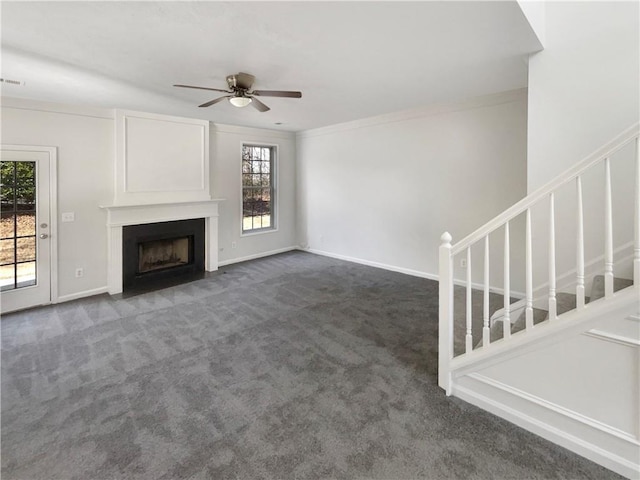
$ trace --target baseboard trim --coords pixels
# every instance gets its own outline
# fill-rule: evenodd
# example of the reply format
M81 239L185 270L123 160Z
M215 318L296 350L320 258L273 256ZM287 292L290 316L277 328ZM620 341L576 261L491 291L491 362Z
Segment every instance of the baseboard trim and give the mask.
M383 263L372 261L335 253L319 250L312 248L304 248L300 247L299 250L315 254L346 261L405 274L413 276L432 280L439 281L439 275L427 272L415 270ZM503 295L505 291L501 288L490 286L489 290L492 293ZM454 279L454 285L466 287L466 280ZM521 292L512 291L511 296L515 298L524 298L525 294ZM477 283L472 283L472 288L478 290L483 290L484 286Z
M604 263L604 254L584 264L584 279L587 290L586 292L587 296L591 296L591 289L594 277L604 273L602 266ZM557 287L557 291L568 293L575 293L576 277L578 271L574 268L558 276L556 280ZM613 253L614 266L619 266L620 264L631 263L633 256L633 248L634 242L630 241L616 248ZM548 281L534 287L532 293L533 299L545 298L548 294L549 286ZM618 272L614 272L617 277L619 276Z
M101 294L108 293L108 286L96 288L95 289L87 290L71 294L63 295L52 301L53 304L61 303L78 299L92 296Z
M247 256L230 259L218 262L219 267L256 259L274 255L300 249L296 246L290 246L288 247L282 248L265 252L262 252L255 254Z
M519 301L525 299L526 293L522 292L510 290L510 298L515 298ZM490 286L489 289L490 293L494 293L500 295L504 295L504 289L502 288ZM472 282L472 289L482 291L484 290L484 285L476 282ZM466 287L466 281L464 280L454 279L454 285ZM517 318L513 320L514 322Z
M625 477L636 480L640 479L639 465L557 427L552 424L533 417L500 401L478 392L464 385L454 384L452 395L485 410L569 450ZM628 435L623 433L615 435L617 439L634 448L638 445L638 441L633 439ZM568 417L565 412L555 409L549 409L545 402L534 402L536 407L546 409L554 414ZM522 401L531 402L526 396L518 395L510 390L501 389L490 383L484 383L491 387L516 396ZM571 419L593 428L593 421L586 424L572 415ZM612 435L611 428L607 428L607 432L599 429L604 434ZM472 379L476 381L483 381L477 378Z
M610 426L574 411L561 406L531 394L478 373L472 373L467 376L473 379L537 405L553 411L561 415L567 416L575 420L585 424L592 428L597 429L640 447L640 441L635 437L623 431Z
M319 255L346 261L359 264L373 267L417 277L438 281L438 275L436 275L412 269L404 268L382 263L334 253L311 248L300 249L300 250Z

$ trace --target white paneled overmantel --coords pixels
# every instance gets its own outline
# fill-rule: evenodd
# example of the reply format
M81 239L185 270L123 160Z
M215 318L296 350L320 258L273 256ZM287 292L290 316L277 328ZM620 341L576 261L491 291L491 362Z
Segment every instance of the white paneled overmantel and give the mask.
M209 121L123 110L115 110L115 137L116 144L114 205L124 205L203 201L210 200L209 171Z
M205 270L214 272L218 267L218 204L221 199L211 199L209 172L209 121L124 110L115 110L115 141L116 145L114 172L115 185L113 204L101 207L107 211L108 249L108 290L110 294L122 293L123 226L201 218L205 218Z
M218 268L218 204L222 199L214 199L212 200L176 203L147 204L143 205L113 205L100 207L107 210L108 249L108 292L113 295L122 292L123 286L122 272L123 258L123 227L127 225L133 225L199 218L205 218L205 270L215 272Z

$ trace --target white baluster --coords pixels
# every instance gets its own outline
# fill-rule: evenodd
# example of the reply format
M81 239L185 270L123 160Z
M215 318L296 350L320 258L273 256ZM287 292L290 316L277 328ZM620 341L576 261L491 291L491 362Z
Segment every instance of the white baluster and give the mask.
M635 142L636 149L635 168L635 214L634 237L634 283L636 286L640 286L640 137L636 137Z
M585 289L584 266L584 233L583 210L582 184L580 175L576 179L577 207L577 226L576 249L576 304L576 308L581 310L585 305Z
M557 318L556 287L556 272L555 249L555 224L554 201L554 193L550 193L549 228L549 284L549 297L548 301L549 311L549 320L552 321Z
M525 322L526 330L529 330L533 328L533 285L532 259L532 243L531 220L531 214L530 209L526 209L526 251L525 255L526 267L526 295L525 318Z
M466 347L466 353L470 353L473 349L472 326L472 307L471 262L471 248L468 246L466 254L467 261L466 282L466 335L465 339Z
M490 312L489 305L489 238L488 234L485 238L484 267L484 293L483 316L483 346L488 346L490 343L489 310Z
M509 222L505 222L504 252L504 307L503 330L503 336L505 340L510 338L511 332L510 309L510 255L509 232Z
M612 200L611 183L610 160L608 157L604 159L605 173L605 267L604 271L605 293L605 297L610 297L613 293L613 284L614 280L613 269L613 236L612 213Z
M450 363L453 358L453 260L451 256L451 244L452 236L446 231L441 238L441 244L439 248L439 348L438 381L439 386L445 390L447 395L451 395L451 382Z

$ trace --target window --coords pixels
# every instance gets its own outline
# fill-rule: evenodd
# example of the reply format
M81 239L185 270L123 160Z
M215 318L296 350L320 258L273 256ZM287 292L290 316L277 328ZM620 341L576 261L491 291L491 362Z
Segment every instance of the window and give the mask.
M2 291L15 289L36 284L36 161L1 161L0 166L1 215L0 224L0 287Z
M248 233L275 229L275 164L276 146L243 145L242 150L242 233Z

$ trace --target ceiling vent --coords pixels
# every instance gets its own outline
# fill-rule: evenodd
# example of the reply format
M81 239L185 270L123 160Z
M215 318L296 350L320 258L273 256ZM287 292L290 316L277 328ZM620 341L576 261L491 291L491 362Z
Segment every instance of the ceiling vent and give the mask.
M0 78L0 83L5 84L15 85L24 86L25 84L25 82L17 80L2 78Z

